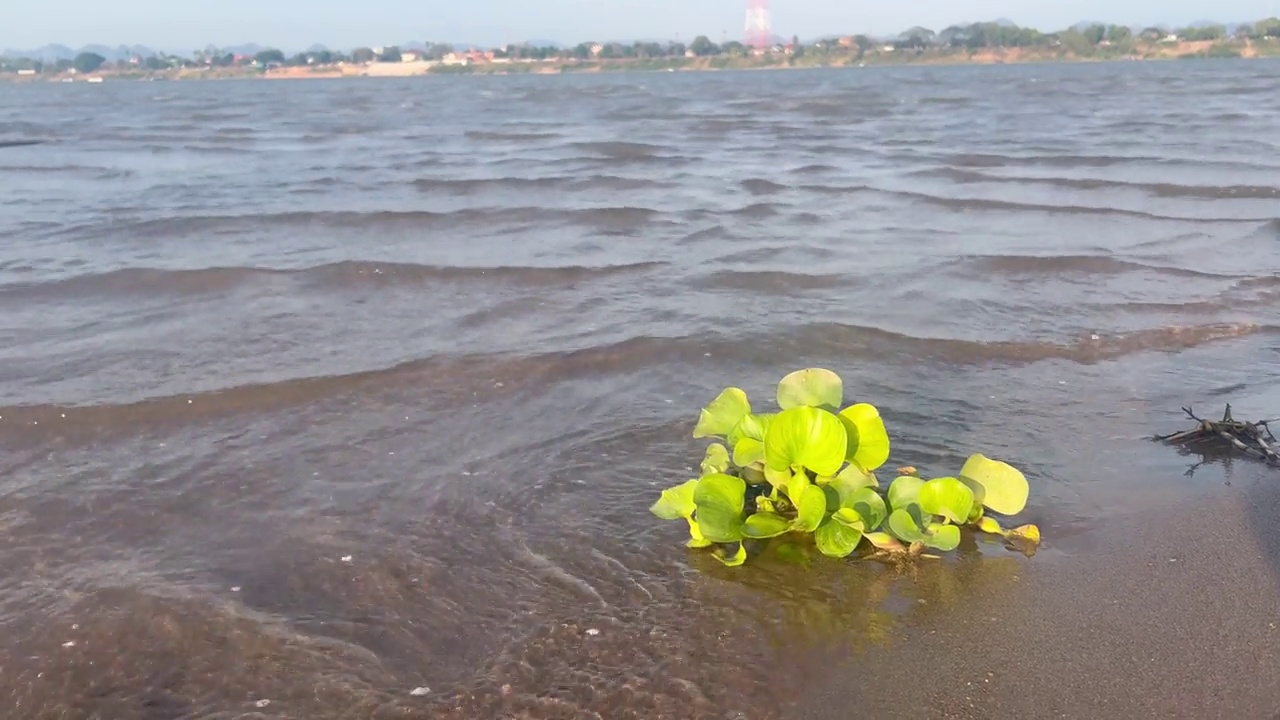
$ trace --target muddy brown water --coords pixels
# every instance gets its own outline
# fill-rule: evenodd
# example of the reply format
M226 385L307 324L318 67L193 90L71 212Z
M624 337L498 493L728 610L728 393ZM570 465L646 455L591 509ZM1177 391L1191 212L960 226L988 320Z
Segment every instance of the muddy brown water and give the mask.
M1026 573L1049 579L1087 560L1125 519L1230 489L1231 466L1188 457L1143 439L1184 425L1179 406L1235 404L1237 416L1280 415L1280 82L1274 62L1191 63L347 81L0 85L0 138L43 142L0 152L0 717L13 718L756 718L799 717L849 677L876 689L858 713L889 717L896 688L869 658L915 658L914 639L961 625L976 603L1017 603ZM894 441L892 462L944 474L977 450L1023 467L1034 486L1024 520L1040 523L1046 543L1033 560L981 543L917 572L770 552L733 571L683 547L683 528L647 514L660 488L686 480L703 447L689 436L699 407L730 383L766 403L783 373L810 365L841 372L850 397L880 405Z

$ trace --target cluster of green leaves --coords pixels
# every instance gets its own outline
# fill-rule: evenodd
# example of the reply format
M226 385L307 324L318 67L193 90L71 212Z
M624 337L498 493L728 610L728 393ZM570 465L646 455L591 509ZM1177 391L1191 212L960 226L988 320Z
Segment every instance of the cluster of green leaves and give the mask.
M743 541L763 540L791 533L811 534L823 555L839 558L850 556L864 539L880 552L918 554L927 549L950 552L960 544L962 524L1024 543L1038 543L1039 531L1031 524L1006 532L985 510L1011 516L1022 511L1028 499L1028 484L1022 473L1008 464L978 455L970 457L957 476L923 479L909 467L883 491L874 473L890 456L890 440L877 407L862 402L841 408L844 397L842 378L830 370L814 368L788 374L777 387L778 413L754 413L744 390L730 386L702 410L693 437L717 439L705 450L700 477L664 491L650 511L661 519L687 521L690 533L689 548L713 548L715 556L728 566L742 565L748 556Z

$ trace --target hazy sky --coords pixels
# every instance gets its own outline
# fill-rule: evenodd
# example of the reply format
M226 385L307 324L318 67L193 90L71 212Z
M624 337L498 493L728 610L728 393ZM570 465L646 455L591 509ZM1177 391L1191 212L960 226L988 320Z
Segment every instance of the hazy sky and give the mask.
M49 2L6 0L0 29L0 48L29 48L57 42L75 47L90 43L141 44L171 51L187 51L210 44L227 45L251 42L297 50L318 42L337 48L421 40L497 44L535 38L577 43L585 40L690 38L703 33L716 40L741 37L746 0L386 0L355 2L344 0L60 0ZM1231 23L1280 15L1280 0L811 0L770 0L774 31L780 35L809 37L834 33L889 34L917 24L939 29L953 23L1003 18L1049 31L1087 19L1135 25L1188 23L1206 18Z

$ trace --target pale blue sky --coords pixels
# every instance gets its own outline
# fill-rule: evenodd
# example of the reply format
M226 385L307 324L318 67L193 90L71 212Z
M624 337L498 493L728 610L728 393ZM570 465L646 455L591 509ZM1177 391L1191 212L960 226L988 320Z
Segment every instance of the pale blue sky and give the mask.
M569 41L678 37L687 41L697 34L738 39L742 33L745 0L413 0L185 0L60 0L44 2L12 0L0 16L0 48L28 48L56 42L76 47L89 43L146 45L171 51L252 42L296 50L317 42L337 48L421 40L496 44L533 38ZM1003 18L1048 31L1088 19L1135 25L1193 22L1204 18L1226 22L1249 21L1280 14L1280 0L886 0L771 0L773 27L778 34L808 37L833 33L892 33L918 24L938 29L957 22Z

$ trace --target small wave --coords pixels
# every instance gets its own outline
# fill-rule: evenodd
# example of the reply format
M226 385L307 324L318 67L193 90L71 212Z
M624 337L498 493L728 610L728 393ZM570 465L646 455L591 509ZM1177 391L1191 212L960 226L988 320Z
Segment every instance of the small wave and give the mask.
M456 195L469 195L481 191L506 190L546 190L562 187L573 179L567 177L560 176L556 177L534 178L512 177L460 179L424 178L414 180L412 184L417 190L424 192L441 192Z
M983 167L990 168L1010 166L1018 166L1081 167L1097 168L1114 166L1130 162L1157 162L1160 158L1150 157L1095 156L1085 155L1028 155L1024 156L987 153L963 153L945 156L946 162L957 167Z
M1236 280L1238 276L1216 274L1185 268L1150 265L1109 256L1077 255L1036 256L1030 255L979 255L960 258L949 263L953 266L964 267L980 274L993 273L1015 275L1058 275L1070 273L1080 273L1092 275L1116 275L1132 273L1152 273L1183 277Z
M365 211L306 211L233 215L191 215L122 222L81 224L63 228L60 234L69 236L96 235L106 230L136 238L184 237L212 233L239 233L278 229L323 228L367 231L401 228L417 231L427 227L477 227L538 222L611 228L620 224L636 227L655 218L660 212L651 209L626 206L572 209L523 206L519 207L466 209L446 212L385 210Z
M823 174L837 171L839 169L834 166L823 164L809 164L789 171L794 174L802 174L806 175L813 174Z
M716 290L722 289L772 295L793 295L802 294L808 290L847 287L858 281L840 275L830 274L810 274L779 271L743 271L723 270L711 274L695 283L699 287Z
M413 181L413 187L425 193L439 192L460 196L472 195L477 193L508 190L531 191L566 189L596 189L635 190L667 187L662 182L640 178L630 178L613 175L596 175L584 177L564 175L560 176L528 177L468 178L464 179L424 178Z
M359 285L426 284L486 281L535 286L554 286L605 278L620 274L642 272L666 265L660 261L600 266L502 266L486 267L440 266L363 260L338 262L303 268L228 267L174 270L151 268L129 268L38 283L16 283L0 286L0 300L11 301L50 300L91 296L150 296L161 295L192 296L223 293L252 281L275 277L290 278L304 284L330 290Z
M480 141L509 142L533 142L547 140L554 140L562 137L557 133L539 132L513 132L491 131L478 131L474 130L465 132L465 138Z
M958 183L984 183L1030 185L1045 185L1080 190L1132 190L1146 193L1157 197L1203 199L1267 199L1280 198L1280 186L1235 185L1231 186L1204 186L1163 183L1134 183L1109 180L1073 178L1015 177L989 175L984 173L952 168L920 170L912 174L917 176L944 177Z
M712 240L718 240L730 237L728 230L722 225L715 225L710 227L695 231L688 234L679 240L679 244L683 245Z
M1024 365L1046 360L1060 359L1085 364L1116 360L1129 355L1147 352L1176 352L1218 341L1240 338L1259 333L1277 333L1280 328L1252 323L1220 323L1184 326L1169 326L1115 334L1091 334L1067 343L1047 341L983 341L923 338L872 328L827 323L807 326L796 331L794 340L810 347L829 346L832 352L855 354L870 353L878 360L888 360L896 355L915 363L923 361L957 365Z
M657 159L668 153L674 153L674 149L669 147L645 143L618 141L607 141L605 142L581 142L571 143L570 147L584 153L599 157L620 160L646 160Z
M751 335L703 333L671 337L640 336L604 345L529 355L498 354L438 357L411 361L394 366L340 375L299 378L234 387L197 394L154 398L130 403L85 406L37 405L0 407L0 441L91 440L104 436L205 421L231 415L278 410L361 393L383 392L401 396L406 387L416 388L434 406L477 402L477 394L504 395L519 391L545 392L561 383L596 376L617 376L656 366L684 366L731 361L788 364L794 360L794 348L803 347L816 356L839 357L851 362L918 363L969 366L1018 366L1056 359L1091 365L1145 352L1173 352L1261 333L1276 333L1280 328L1242 323L1160 327L1120 334L1088 335L1066 344L1047 341L981 341L911 336L878 328L834 323L814 323L782 331L767 331Z
M947 197L911 191L855 187L846 191L871 191L961 212L970 211L990 211L1035 212L1053 215L1085 215L1129 217L1150 220L1191 223L1224 223L1259 222L1260 218L1183 217L1112 207L1031 203L983 198L969 198Z
M752 178L742 181L741 185L749 193L756 196L771 195L786 190L786 186L766 179L758 178Z
M730 212L731 214L747 218L758 219L773 217L779 214L779 205L772 203L755 203Z
M1263 223L1250 235L1263 239L1272 239L1280 241L1280 218L1274 218Z

